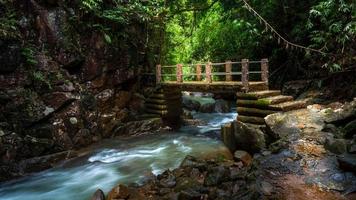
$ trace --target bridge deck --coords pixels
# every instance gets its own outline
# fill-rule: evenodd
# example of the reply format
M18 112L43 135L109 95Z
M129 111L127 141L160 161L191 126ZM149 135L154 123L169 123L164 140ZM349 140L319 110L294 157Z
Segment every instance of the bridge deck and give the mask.
M210 83L202 81L190 81L179 83L175 81L166 81L160 83L162 87L167 88L178 89L184 91L184 90L189 91L205 92L218 93L234 93L243 91L243 84L242 82L234 81L229 82L227 81L218 81ZM258 91L267 90L268 88L268 84L269 83L260 81L254 82L249 81L249 91Z

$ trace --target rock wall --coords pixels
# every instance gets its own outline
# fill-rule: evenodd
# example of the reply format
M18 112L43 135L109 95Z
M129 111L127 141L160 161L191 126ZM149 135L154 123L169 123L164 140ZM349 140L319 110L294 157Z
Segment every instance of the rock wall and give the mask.
M66 1L24 0L10 1L6 0L0 2L0 80L0 181L27 173L17 164L22 160L61 152L86 146L103 138L112 136L112 131L118 123L124 123L132 119L137 113L141 112L143 101L141 95L137 94L139 86L137 82L141 66L147 65L147 58L142 52L146 51L144 43L147 32L141 23L133 23L124 27L116 24L110 25L112 28L109 32L96 27L110 22L104 22L85 12L78 5L78 1ZM112 34L109 42L108 34Z

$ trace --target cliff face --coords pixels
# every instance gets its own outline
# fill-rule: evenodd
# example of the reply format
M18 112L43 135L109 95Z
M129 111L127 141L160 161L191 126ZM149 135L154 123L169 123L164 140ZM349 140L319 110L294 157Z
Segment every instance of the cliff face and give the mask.
M119 123L128 121L132 113L140 112L141 100L138 95L132 95L137 91L138 85L137 80L141 68L147 64L145 41L148 32L143 24L139 22L123 26L119 24L109 24L110 30L106 29L108 23L101 20L80 8L79 1L34 0L0 1L0 124L0 181L28 172L18 162L31 158L60 152L86 146L103 138L111 136L112 129Z

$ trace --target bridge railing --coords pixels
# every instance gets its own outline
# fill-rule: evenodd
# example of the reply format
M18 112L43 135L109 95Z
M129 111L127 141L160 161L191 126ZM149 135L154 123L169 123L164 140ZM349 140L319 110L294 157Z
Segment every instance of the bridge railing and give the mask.
M247 59L243 59L238 62L227 61L222 63L210 63L212 62L197 64L181 64L166 66L156 65L156 80L157 84L168 82L164 79L167 77L173 77L177 83L188 83L191 81L184 81L184 77L193 77L197 81L204 81L209 84L214 83L213 76L225 76L224 82L241 82L244 87L247 89L250 81L250 75L260 74L258 80L253 81L259 81L268 83L268 76L269 70L268 59L263 59L259 61L250 61ZM256 69L250 70L250 64L258 64L260 68ZM241 80L234 80L233 77L236 76L241 76ZM188 72L184 72L183 68L190 68ZM221 67L225 67L222 72ZM220 71L215 69L220 68Z

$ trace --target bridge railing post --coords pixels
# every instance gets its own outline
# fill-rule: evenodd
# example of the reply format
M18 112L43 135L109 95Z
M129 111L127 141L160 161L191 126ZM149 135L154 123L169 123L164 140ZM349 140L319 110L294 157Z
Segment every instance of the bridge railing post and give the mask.
M268 86L269 80L269 70L268 59L262 59L261 62L261 79L264 83L265 81Z
M208 83L212 83L212 66L211 62L210 62L206 64L206 80Z
M176 72L176 76L177 76L176 78L178 83L182 83L183 81L183 71L182 69L183 65L181 64L177 64L176 69L177 67Z
M232 80L232 63L229 59L229 61L226 61L225 66L226 76L226 80L227 82L231 82Z
M157 66L156 64L156 84L159 84L162 80L162 67L159 63Z
M242 59L241 64L242 62L241 78L243 89L244 91L248 92L249 88L249 60L247 59Z
M202 75L201 76L202 68L201 64L197 64L196 67L197 81L201 81Z

